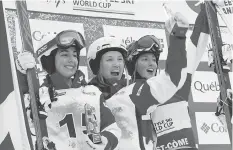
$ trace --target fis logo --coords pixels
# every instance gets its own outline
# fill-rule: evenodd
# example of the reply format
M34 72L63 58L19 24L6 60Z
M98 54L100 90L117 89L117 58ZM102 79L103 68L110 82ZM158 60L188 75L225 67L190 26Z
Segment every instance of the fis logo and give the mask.
M56 9L59 5L60 4L65 4L65 0L47 0L47 3L54 3L56 5Z

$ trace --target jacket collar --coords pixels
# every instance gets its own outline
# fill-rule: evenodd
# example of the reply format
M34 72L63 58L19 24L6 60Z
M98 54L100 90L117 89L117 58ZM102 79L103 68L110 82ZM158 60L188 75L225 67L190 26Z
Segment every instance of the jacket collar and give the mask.
M50 76L52 81L52 83L55 88L55 90L63 89L67 89L70 88L65 81L63 76L58 73L55 73ZM71 76L72 80L72 83L71 88L77 88L82 86L82 82L84 79L85 81L84 76L81 72L80 74L81 71L78 70L72 78Z

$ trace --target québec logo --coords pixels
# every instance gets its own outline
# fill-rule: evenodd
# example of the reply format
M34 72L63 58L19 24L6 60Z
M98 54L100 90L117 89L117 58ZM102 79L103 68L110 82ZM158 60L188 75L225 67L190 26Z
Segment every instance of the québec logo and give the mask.
M65 4L66 1L64 0L47 0L47 3L54 3L56 5L56 9L60 4Z

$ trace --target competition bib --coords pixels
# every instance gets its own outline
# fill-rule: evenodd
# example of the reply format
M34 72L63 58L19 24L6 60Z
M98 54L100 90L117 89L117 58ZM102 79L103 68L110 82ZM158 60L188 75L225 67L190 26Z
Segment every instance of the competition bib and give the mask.
M95 111L95 115L99 126L100 116L100 106L99 101L100 93L94 93L96 92L88 93L83 93L81 88L77 89L59 90L58 93L65 93L64 95L57 97L58 99L57 101L52 103L52 108L48 115L46 120L49 138L49 139L55 143L57 150L89 150L90 148L86 143L83 133L86 129L85 118L85 112L84 108L85 104L89 104L93 109Z
M183 148L195 148L195 144L194 137L192 130L192 128L188 111L188 102L184 101L180 101L180 102L171 103L162 105L157 107L157 108L152 114L152 116L153 124L157 134L157 150L165 150Z

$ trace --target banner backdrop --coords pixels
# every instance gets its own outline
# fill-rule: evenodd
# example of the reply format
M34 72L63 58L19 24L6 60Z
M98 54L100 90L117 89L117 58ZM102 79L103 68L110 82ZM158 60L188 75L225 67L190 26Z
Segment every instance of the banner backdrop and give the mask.
M41 40L50 34L55 34L65 29L73 29L82 33L87 43L87 47L95 40L101 37L111 35L120 37L126 45L139 38L144 35L151 34L155 35L160 41L162 45L163 51L160 58L159 67L164 69L167 52L167 41L165 35L164 22L167 18L162 6L164 1L150 0L83 0L55 0L33 1L27 1L30 19L30 24L34 48L37 48ZM217 76L213 71L213 68L208 68L208 52L206 51L198 68L193 77L191 92L189 99L189 105L193 128L196 140L198 144L199 150L230 150L231 148L227 129L223 127L217 118L213 114L216 108L217 97L219 96L219 86ZM17 17L14 1L4 1L3 3L6 9L4 11L6 15L5 22L7 23L8 33L10 37L11 49L15 56L22 48ZM187 34L187 38L191 34L193 25L199 11L199 7L195 5L198 1L175 0L168 3L168 6L175 12L181 12L188 20L190 24L190 28ZM225 18L232 28L232 0L225 0L224 5L221 9ZM82 49L81 56L80 69L85 73L87 81L94 76L87 67L86 58L87 49ZM224 22L219 17L223 42L233 46L232 41L232 35L226 27ZM41 83L46 74L37 61L37 71ZM208 44L207 50L211 48L211 44Z
M219 121L215 116L214 112L197 112L195 113L196 117L196 122L198 130L198 140L199 144L230 144L230 141L228 136L228 132Z
M194 24L195 19L197 16L197 12L200 12L200 7L195 5L199 2L198 1L184 0L175 0L171 1L165 0L46 0L34 1L30 0L27 2L28 10L42 12L46 12L60 14L65 14L87 16L122 19L131 20L150 21L163 22L167 19L164 13L163 7L161 7L164 2L168 2L167 5L175 12L180 12L185 15L190 23ZM220 9L223 15L227 18L228 22L232 25L232 18L231 16L233 12L232 5L233 5L231 0L225 0L223 5ZM6 7L11 8L15 8L14 2L10 1L6 3ZM220 21L220 25L224 26L226 24L222 20L218 20Z

